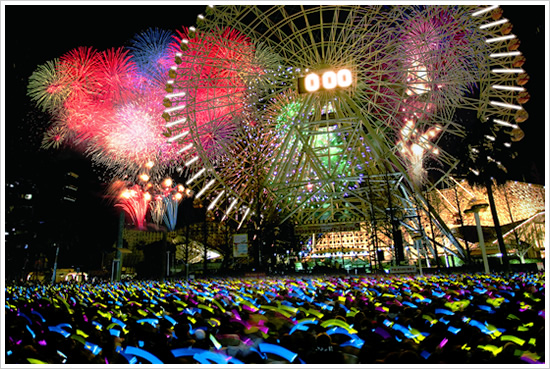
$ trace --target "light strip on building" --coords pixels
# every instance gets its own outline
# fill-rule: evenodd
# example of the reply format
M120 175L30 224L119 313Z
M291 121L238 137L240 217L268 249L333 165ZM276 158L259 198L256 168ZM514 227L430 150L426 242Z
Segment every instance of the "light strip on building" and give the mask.
M477 16L493 10L499 7L497 6L499 5L493 5L475 12L471 14L472 17L476 17Z
M189 166L198 160L200 159L198 158L200 157L196 156L192 158L183 165L188 166Z
M209 205L207 209L208 210L212 210L215 206L217 202L218 202L225 192L225 190L222 190L216 197Z
M514 124L501 120L497 119L493 119L493 121L497 124L507 127L514 128L518 128L518 125Z
M203 195L205 191L215 183L215 179L212 179L196 194L195 198L198 198Z
M504 41L516 38L516 35L512 34L513 35L507 35L498 37L485 40L486 43L492 43L497 42Z
M174 93L166 94L165 97L166 98L170 99L176 97L182 97L186 95L186 93L184 92L176 92L178 93Z
M168 128L172 127L181 123L185 123L187 119L187 118L184 117L184 118L171 122L166 124L165 127Z
M484 25L479 26L479 29L485 29L502 24L508 22L508 19L504 18L503 19L493 22L484 24Z
M511 51L511 52L493 53L489 55L491 58L495 58L513 56L517 56L521 55L521 52L519 51Z
M522 106L518 105L511 104L499 102L497 101L490 101L491 106L492 105L501 107L506 108L518 110L522 110L523 108Z
M532 216L519 224L515 227L509 230L509 231L502 235L502 237L506 237L512 233L516 230L530 222L538 216L545 213L543 212L545 211L541 212L540 212ZM498 241L498 239L492 242L492 244L496 244Z
M460 187L472 197L472 199L476 195L467 189L460 183L453 178L455 177L451 177L452 180ZM465 181L466 180L461 181L464 183Z
M203 174L206 170L206 168L203 168L200 170L192 177L186 182L186 185L189 185L191 183Z
M176 106L175 106L164 110L165 113L169 113L180 110L184 109L187 106L184 104Z
M493 85L492 88L497 90L516 91L520 92L525 91L525 88L517 86L509 86L497 85Z
M237 228L238 231L242 225L244 221L248 215L250 211L250 207L248 207L244 215L243 216L243 217Z
M504 73L508 74L519 73L517 74L526 72L524 70L520 68L516 68L506 69L502 68L504 69L493 69L492 72L495 73Z
M225 220L226 217L228 217L228 215L236 204L237 204L238 199L236 199L238 198L234 199L232 203L230 205L223 217L222 221Z
M170 143L180 139L186 136L189 132L190 131L185 131L175 136L169 138L167 141Z
M193 143L191 143L178 150L177 153L180 154L192 148L193 147Z
M443 194L439 189L436 189L436 190L443 199L452 207L454 212L458 212L458 208L457 210L456 208Z

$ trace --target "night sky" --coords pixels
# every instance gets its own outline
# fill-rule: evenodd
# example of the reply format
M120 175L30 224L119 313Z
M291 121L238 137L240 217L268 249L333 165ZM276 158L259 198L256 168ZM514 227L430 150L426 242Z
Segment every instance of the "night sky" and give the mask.
M116 213L102 197L104 186L96 169L92 168L89 160L67 149L53 150L39 150L43 133L48 125L48 116L34 108L26 94L28 79L37 66L58 57L79 46L92 46L98 50L125 46L134 35L151 27L157 27L173 31L196 24L196 15L204 12L206 6L202 5L34 5L7 5L6 9L5 38L3 66L5 70L5 94L4 98L5 116L2 146L5 151L5 179L26 178L35 183L39 191L37 198L37 214L45 219L57 211L64 211L53 198L61 186L64 173L68 170L76 170L80 176L81 195L78 211L71 209L80 229L98 229L88 240L82 240L84 247L97 247L110 248L116 233ZM544 184L545 172L544 150L546 141L544 113L544 88L547 81L544 64L545 39L544 18L544 6L504 5L504 16L514 24L513 32L521 41L520 49L527 59L523 67L531 77L526 87L532 99L524 106L530 117L521 127L526 135L524 140L514 144L514 149L518 151L517 166L511 170L513 179Z
M5 82L6 95L5 150L5 178L7 182L24 178L35 184L38 193L34 193L35 220L41 222L40 239L34 248L49 250L47 245L56 240L72 245L60 252L60 267L78 266L97 269L103 251L109 252L116 241L119 211L105 196L106 184L102 181L101 168L93 168L89 159L68 148L44 150L40 148L43 133L49 124L49 116L33 106L26 94L28 79L36 67L56 58L79 46L88 46L101 50L126 46L135 35L152 27L175 31L195 24L197 15L204 12L206 5L167 6L127 5L90 6L80 5L55 5L31 6L11 5L6 7ZM67 171L74 171L79 175L77 200L73 206L60 200Z

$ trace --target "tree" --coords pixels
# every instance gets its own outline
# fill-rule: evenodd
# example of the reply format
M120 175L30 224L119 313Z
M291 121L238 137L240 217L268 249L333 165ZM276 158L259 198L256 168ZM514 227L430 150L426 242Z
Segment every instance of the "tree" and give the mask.
M469 129L460 146L462 150L459 157L464 158L458 168L459 173L465 176L470 185L480 187L482 186L486 188L489 203L499 247L502 256L502 260L505 270L509 270L509 261L506 247L504 241L494 198L493 187L503 185L509 180L507 167L517 155L511 148L512 131L518 128L508 127L513 129L509 132L503 127L488 120L484 122L475 122Z

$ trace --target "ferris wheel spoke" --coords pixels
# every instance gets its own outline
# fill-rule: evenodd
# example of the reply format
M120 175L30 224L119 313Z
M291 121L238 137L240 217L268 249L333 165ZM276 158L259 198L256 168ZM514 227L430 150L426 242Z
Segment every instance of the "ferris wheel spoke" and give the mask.
M528 78L523 69L523 56L517 52L517 43L505 20L499 21L498 7L481 12L486 8L474 6L430 6L250 5L222 6L207 8L207 15L197 26L197 39L188 41L190 50L182 52L182 63L172 72L174 93L186 92L189 96L173 98L174 105L189 104L172 117L174 135L188 130L202 164L211 169L216 180L201 196L216 197L225 188L233 201L241 205L223 215L242 223L254 197L262 192L262 209L284 221L307 222L354 222L359 218L376 223L374 217L384 217L389 195L397 204L410 205L398 192L403 184L413 196L445 179L458 164L453 143L466 136L464 119L475 116L482 121L490 121L506 130L516 129L527 116L521 105L530 98L523 86ZM196 184L203 190L212 180L204 177ZM437 219L440 235L453 238ZM386 230L391 239L391 227L385 224Z

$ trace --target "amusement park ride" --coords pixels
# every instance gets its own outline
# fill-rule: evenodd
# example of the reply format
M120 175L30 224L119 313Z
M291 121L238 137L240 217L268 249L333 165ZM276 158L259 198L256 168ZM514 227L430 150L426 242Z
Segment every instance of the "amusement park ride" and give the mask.
M111 182L108 195L121 211L117 257L119 274L125 214L143 234L154 228L166 242L166 233L176 231L179 203L191 202L201 209L205 224L191 251L208 259L208 222L224 226L226 245L230 235L248 234L249 254L258 268L267 252L262 243L277 226L308 239L298 254L302 260L363 258L372 266L390 262L397 266L441 264L469 263L485 243L484 262L496 238L505 266L510 252L523 259L528 250L544 251L543 237L536 225L544 221L544 187L507 183L506 191L493 184L488 166L506 172L505 156L513 156L513 145L525 135L520 127L529 117L523 106L530 99L519 41L499 6L457 5L432 6L350 5L215 5L198 14L195 25L174 32L152 29L135 36L128 47L99 52L82 46L38 68L29 80L28 94L38 107L55 117L43 140L43 147L58 147L66 143L82 148L85 155L102 168ZM490 212L469 214L469 202L488 201ZM166 175L176 172L183 183L177 185ZM487 193L467 184L482 183ZM520 210L514 205L519 199L528 206ZM477 235L470 229L476 217ZM184 236L187 252L192 243Z
M366 256L373 263L391 259L398 265L421 257L439 262L439 257L451 255L465 262L472 258L468 241L458 239L450 218L445 219L435 207L450 201L440 191L459 190L464 201L472 200L472 191L453 177L462 158L455 157L451 142L458 142L469 132L460 115L466 110L475 113L477 125L496 126L508 149L521 133L519 126L528 116L522 105L530 98L524 86L529 77L521 67L525 60L518 48L519 42L499 6L241 6L210 6L197 19L197 25L180 32L181 45L169 74L165 102L166 136L178 149L193 174L190 185L208 200L210 209L223 219L232 219L239 227L250 218L259 230L263 222L292 223L297 232L310 235L309 247L301 253L305 258ZM540 197L526 219L540 213ZM457 207L452 217L463 216L464 208ZM408 248L416 239L420 248ZM326 246L337 238L337 247ZM479 175L479 169L469 168L472 173Z

